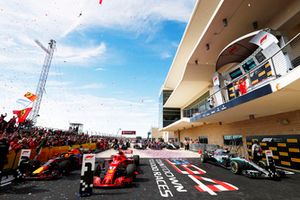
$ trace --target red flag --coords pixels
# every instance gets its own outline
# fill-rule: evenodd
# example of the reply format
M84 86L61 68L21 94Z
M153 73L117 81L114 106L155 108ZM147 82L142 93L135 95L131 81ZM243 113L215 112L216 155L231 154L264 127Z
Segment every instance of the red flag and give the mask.
M18 118L18 122L21 123L25 122L26 119L28 115L32 109L33 108L25 108L27 109L19 110L15 110L14 109L13 114L16 114Z
M24 94L24 98L25 97L31 101L32 102L36 100L37 98L38 97L34 94L30 92L26 92L28 93Z
M102 0L99 0L99 4L102 4Z

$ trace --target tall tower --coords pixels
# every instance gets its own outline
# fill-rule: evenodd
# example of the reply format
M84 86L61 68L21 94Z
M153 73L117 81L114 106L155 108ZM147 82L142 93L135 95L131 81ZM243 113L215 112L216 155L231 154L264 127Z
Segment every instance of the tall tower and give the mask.
M50 67L53 56L54 50L56 46L56 41L52 39L51 39L49 43L48 44L48 49L43 46L38 40L35 40L35 41L46 53L46 55L42 69L39 80L36 90L37 99L33 104L33 108L30 114L29 119L31 119L35 125L39 112L40 106L45 88L46 83Z

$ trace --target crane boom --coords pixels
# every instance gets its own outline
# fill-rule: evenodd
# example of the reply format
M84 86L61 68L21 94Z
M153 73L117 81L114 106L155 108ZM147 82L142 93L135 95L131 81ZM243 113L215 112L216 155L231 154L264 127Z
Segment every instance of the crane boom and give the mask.
M31 119L34 124L36 123L39 112L42 99L44 91L45 91L45 87L51 63L53 56L54 50L56 46L56 41L52 39L51 39L49 43L48 44L48 49L47 49L37 40L34 41L46 52L46 54L44 62L40 76L38 84L36 90L37 99L33 104L33 108L30 114L29 119Z

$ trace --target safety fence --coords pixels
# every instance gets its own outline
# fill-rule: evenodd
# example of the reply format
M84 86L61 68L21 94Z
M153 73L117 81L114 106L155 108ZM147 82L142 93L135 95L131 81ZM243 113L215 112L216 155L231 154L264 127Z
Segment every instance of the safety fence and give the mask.
M38 157L36 158L41 162L45 162L59 154L67 152L72 149L77 148L81 148L85 149L94 150L96 149L96 143L87 143L85 144L68 146L48 147L43 147ZM17 167L20 156L21 151L16 152L14 151L10 151L7 157L8 159L8 163L4 166L4 170L16 169ZM32 149L30 157L30 159L33 159L36 155L36 150L34 149Z
M265 150L272 150L273 154L273 158L277 166L281 166L287 168L295 169L296 170L300 170L300 135L274 135L276 136L271 135L269 136L250 136L246 137L247 147L249 155L249 158L253 158L251 156L251 148L255 140L258 141L258 142L261 147L262 148L264 157L265 157L265 153L264 155Z

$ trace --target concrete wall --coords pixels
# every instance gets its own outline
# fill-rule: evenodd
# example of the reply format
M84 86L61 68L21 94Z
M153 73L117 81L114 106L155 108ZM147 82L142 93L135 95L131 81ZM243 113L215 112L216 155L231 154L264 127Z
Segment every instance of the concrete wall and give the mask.
M257 135L276 135L287 134L285 135L294 134L300 134L300 110L292 112L283 113L271 116L264 117L227 124L209 124L193 128L180 131L180 141L183 141L186 136L194 140L201 136L208 136L208 144L215 144L223 146L223 135L243 135L243 141L245 146L246 136Z

